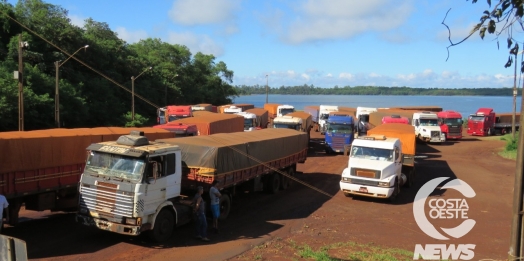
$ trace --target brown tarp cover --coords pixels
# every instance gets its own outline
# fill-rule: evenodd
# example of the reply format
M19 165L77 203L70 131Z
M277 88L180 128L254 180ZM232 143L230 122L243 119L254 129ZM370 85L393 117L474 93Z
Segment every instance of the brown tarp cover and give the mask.
M289 116L301 118L303 120L302 123L302 129L307 132L309 131L312 126L313 122L312 121L312 116L308 113L301 111L297 111L295 112L286 114L286 116Z
M207 174L212 175L214 173L219 175L252 167L260 164L257 160L265 163L286 157L305 150L307 142L307 134L289 129L278 129L270 128L251 132L243 132L202 136L187 137L182 139L162 139L156 141L177 145L181 148L183 165L192 168L200 168L202 174L202 169L207 169ZM245 156L248 155L256 159L256 161Z
M192 117L176 120L172 122L181 123L191 125L196 125L199 135L207 135L219 133L244 132L244 117L238 115L230 114L208 113L204 113L197 117Z
M443 110L442 107L434 106L403 106L401 107L390 107L390 109L410 110L425 111L440 112Z
M54 167L64 166L83 163L86 159L86 149L90 144L99 142L116 140L121 135L129 134L131 130L139 130L144 132L148 139L153 140L164 138L173 138L174 134L166 130L154 128L129 128L107 127L101 127L99 128L63 129L55 129L32 131L24 131L0 132L0 169L0 173L33 170Z
M204 109L204 111L210 111L211 113L212 109L212 104L197 104L194 106L203 107Z
M384 124L376 127L370 130L368 130L367 135L373 135L371 134L380 135L386 135L384 136L389 137L400 138L402 145L402 150L403 154L407 154L414 155L416 154L416 143L415 130L413 126L405 124L397 123L392 123L388 124Z
M512 122L512 117L513 113L509 112L511 113L496 113L496 123L507 123L511 124ZM520 113L518 112L516 112L515 117L515 122L518 124L520 120Z
M264 109L268 111L268 114L270 118L275 118L277 114L277 109L281 104L266 103L265 105L264 103Z
M233 105L220 105L222 106L218 106L217 109L217 113L224 113L224 109L229 107Z
M208 111L207 111L203 110L205 111L193 111L193 117L200 117L200 116L212 114L216 114L216 113Z
M249 109L245 111L256 115L257 119L257 125L256 127L266 128L268 124L269 120L269 115L267 110L260 108L252 108L254 109Z

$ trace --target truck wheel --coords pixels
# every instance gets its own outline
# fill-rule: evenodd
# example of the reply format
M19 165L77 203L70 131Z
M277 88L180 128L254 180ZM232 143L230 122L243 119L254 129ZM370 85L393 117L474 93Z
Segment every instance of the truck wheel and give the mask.
M410 171L407 176L407 181L405 185L405 186L409 188L413 187L414 181L414 177L415 179L413 172L414 171Z
M389 197L389 201L393 203L394 202L395 202L397 197L400 192L400 188L399 183L397 178L395 181L394 188L395 188L392 195Z
M271 176L268 181L268 188L270 193L274 194L278 193L280 186L280 174L279 174L275 172L271 174Z
M288 174L290 177L294 177L295 175L295 170L296 164L294 167L290 167L288 170ZM290 178L287 178L288 181L286 182L288 183L287 188L291 188L293 186L294 180Z
M487 136L491 136L492 135L491 128L489 128L487 134Z
M220 197L220 203L219 201L220 211L220 215L218 219L220 220L224 220L228 217L231 207L231 200L229 195L228 194L224 194L224 195Z
M167 209L163 209L156 217L154 227L152 231L150 231L150 236L152 240L158 243L164 242L171 238L175 224L174 217L172 213Z

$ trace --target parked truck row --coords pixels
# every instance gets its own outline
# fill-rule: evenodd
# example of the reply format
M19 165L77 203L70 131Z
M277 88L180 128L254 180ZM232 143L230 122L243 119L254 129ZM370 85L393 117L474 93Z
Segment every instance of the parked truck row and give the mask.
M512 129L512 123L513 113L502 113L496 114L492 108L479 108L475 114L471 114L468 118L468 127L467 131L468 135L481 136L488 136L497 134L502 135L507 133L511 133ZM520 125L520 113L516 112L515 115L515 128L518 132Z

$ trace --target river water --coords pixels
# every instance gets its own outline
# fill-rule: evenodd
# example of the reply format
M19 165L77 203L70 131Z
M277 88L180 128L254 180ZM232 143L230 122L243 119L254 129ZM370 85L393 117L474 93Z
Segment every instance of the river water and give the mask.
M286 104L293 105L296 110L303 110L304 106L315 105L333 105L349 107L366 107L381 108L405 106L436 106L441 107L445 110L453 110L462 114L464 118L471 114L475 113L478 108L484 107L493 108L496 113L513 112L513 96L402 96L380 95L268 95L268 103ZM255 107L262 108L266 100L266 95L249 95L234 98L234 103L241 103L254 104ZM519 95L516 100L517 104L516 111L520 113L521 107L521 98Z

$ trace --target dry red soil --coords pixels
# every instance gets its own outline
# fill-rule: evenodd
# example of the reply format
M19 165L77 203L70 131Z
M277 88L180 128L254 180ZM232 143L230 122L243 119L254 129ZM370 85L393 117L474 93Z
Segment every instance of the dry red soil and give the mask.
M373 199L345 197L339 190L340 174L347 165L348 157L341 155L325 155L319 133L312 133L312 150L305 164L299 164L297 177L303 182L319 189L332 196L327 196L296 182L293 187L274 195L260 192L238 195L234 198L232 210L228 219L220 223L220 234L210 234L211 242L203 242L193 239L193 225L177 228L172 239L164 245L156 245L149 242L146 237L129 237L88 228L74 223L74 213L22 212L21 216L27 218L15 227L5 228L5 234L26 240L28 250L28 258L32 260L226 260L293 260L300 259L292 248L282 246L287 244L308 245L314 248L334 243L348 242L398 248L413 251L416 244L442 244L422 232L415 222L413 215L413 203L416 192L426 182L437 177L459 178L467 182L476 192L476 197L468 199L469 209L468 217L477 221L471 232L462 238L445 242L453 244L476 244L474 260L485 259L506 259L509 245L512 198L515 168L515 161L503 159L496 153L504 147L504 142L467 136L463 140L439 145L417 144L417 182L413 188L403 188L395 203ZM455 190L437 192L433 197L451 198L461 196ZM459 221L443 222L442 227L451 227Z

